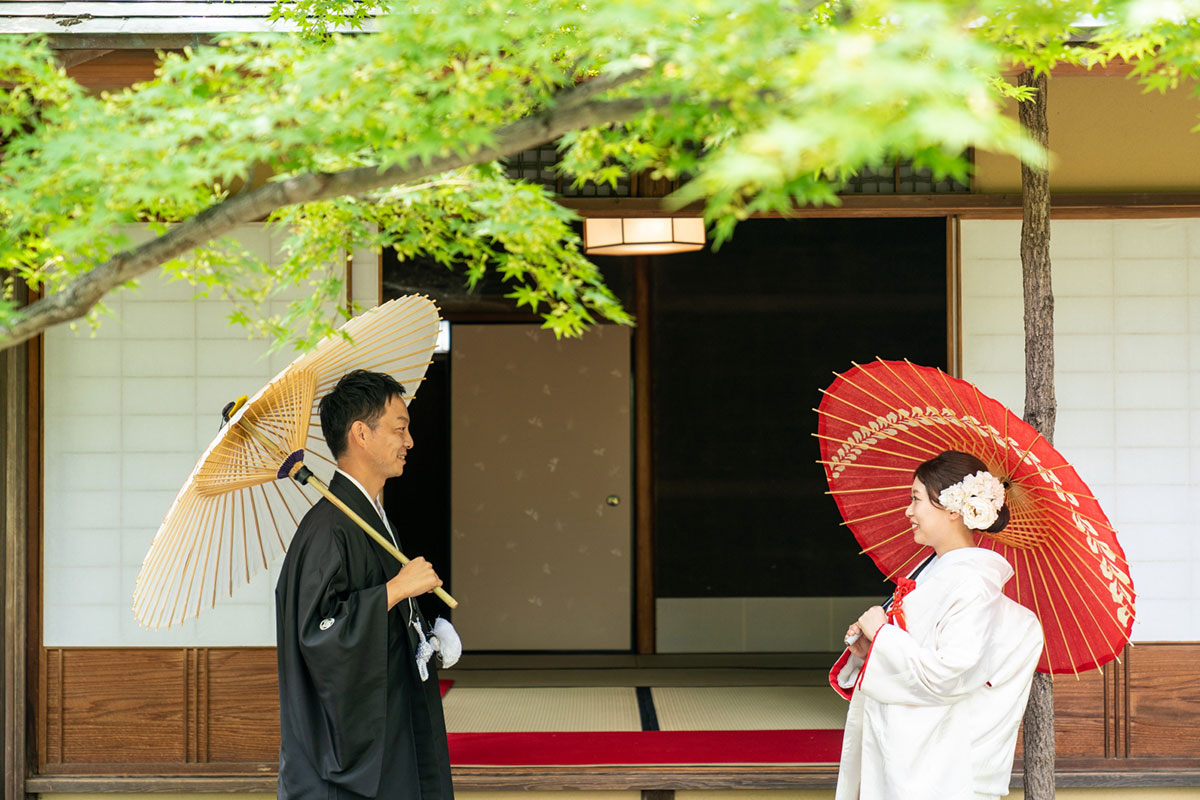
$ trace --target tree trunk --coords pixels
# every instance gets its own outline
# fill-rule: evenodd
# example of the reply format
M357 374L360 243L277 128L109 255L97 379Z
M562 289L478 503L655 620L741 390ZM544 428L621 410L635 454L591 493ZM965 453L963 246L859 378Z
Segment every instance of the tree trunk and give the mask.
M1020 247L1023 273L1026 393L1024 418L1049 442L1053 442L1056 413L1054 382L1053 296L1051 285L1050 240L1050 198L1047 166L1022 164L1023 217ZM1049 675L1036 673L1024 720L1024 788L1026 800L1051 800L1055 795L1054 775L1055 757L1053 692ZM1046 147L1048 143L1046 75L1034 76L1031 69L1020 75L1019 84L1035 87L1037 94L1034 100L1020 104L1020 121L1031 137Z

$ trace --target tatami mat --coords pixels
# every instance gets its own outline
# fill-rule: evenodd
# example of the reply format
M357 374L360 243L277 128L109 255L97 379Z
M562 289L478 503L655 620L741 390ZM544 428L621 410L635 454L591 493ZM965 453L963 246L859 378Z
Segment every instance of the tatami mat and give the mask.
M760 730L831 729L844 727L847 703L828 687L764 686L744 687L656 687L651 690L660 729L666 731L701 730Z
M641 725L635 688L629 687L472 688L456 686L443 699L447 730L452 733L564 731L640 731Z

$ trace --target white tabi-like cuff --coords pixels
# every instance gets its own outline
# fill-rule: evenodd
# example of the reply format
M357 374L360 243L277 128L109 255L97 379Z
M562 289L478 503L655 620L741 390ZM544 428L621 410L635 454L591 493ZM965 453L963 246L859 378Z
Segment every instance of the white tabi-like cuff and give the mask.
M851 655L840 671L837 677L838 685L845 689L852 689L855 685L864 662L864 660L855 655Z

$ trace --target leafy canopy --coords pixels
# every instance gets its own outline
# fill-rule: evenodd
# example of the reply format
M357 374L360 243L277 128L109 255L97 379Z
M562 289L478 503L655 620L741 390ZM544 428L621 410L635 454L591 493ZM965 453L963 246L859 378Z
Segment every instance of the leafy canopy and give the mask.
M904 156L963 180L969 167L959 155L972 146L1034 160L1045 158L1000 110L1004 96L1023 96L1007 79L1015 65L1045 70L1057 63L1130 59L1147 88L1164 90L1196 76L1199 33L1192 4L1151 2L921 2L910 0L810 3L775 0L697 0L677 4L638 0L464 0L452 3L303 0L277 6L275 17L296 22L301 33L229 37L217 46L166 55L156 79L113 94L90 95L59 70L44 40L15 36L0 37L0 218L0 263L8 274L0 315L10 345L56 322L91 312L103 295L153 266L235 302L233 320L298 348L311 345L340 322L319 312L342 294L341 254L358 247L395 247L403 258L430 257L476 281L492 269L512 285L512 299L538 313L557 335L577 335L595 320L632 321L587 259L571 226L574 218L544 187L509 179L500 158L557 140L566 180L609 182L631 172L686 179L673 204L701 203L718 245L741 218L812 203L836 203L839 183L858 170ZM283 235L284 264L273 268L222 236L238 224L266 214ZM277 317L259 311L280 288L302 286L306 296ZM22 309L13 301L20 281L44 298ZM132 225L148 226L154 239L133 238ZM1074 26L1080 18L1099 21L1084 31ZM366 24L370 33L332 33Z

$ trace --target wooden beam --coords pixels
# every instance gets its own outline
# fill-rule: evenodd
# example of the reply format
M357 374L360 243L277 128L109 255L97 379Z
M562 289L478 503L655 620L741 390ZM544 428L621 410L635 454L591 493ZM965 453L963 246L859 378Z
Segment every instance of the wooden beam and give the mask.
M520 790L599 791L603 790L678 791L683 790L831 788L836 784L837 764L803 766L743 765L708 766L576 767L456 767L451 770L456 791L505 791ZM41 776L27 780L25 789L32 793L256 792L275 792L277 780L273 774L256 776L170 777ZM1061 787L1151 787L1194 786L1200 783L1200 759L1185 759L1167 766L1153 761L1132 765L1120 760L1060 760L1055 783ZM1020 761L1010 783L1013 788L1021 786Z
M59 50L54 53L56 59L61 67L68 70L76 66L93 60L113 52L111 49L76 49L72 50Z
M856 195L843 197L840 205L796 208L789 212L758 215L755 218L916 218L958 216L964 219L1020 219L1022 214L1021 194L980 194L948 193L938 194L871 196ZM1200 217L1200 193L1165 194L1161 193L1070 193L1051 195L1052 217L1056 219L1102 219ZM665 208L658 198L560 198L558 203L587 217L699 215L703 210L698 204L678 209Z
M75 50L102 50L143 51L151 54L159 50L182 50L189 47L196 48L215 45L223 37L212 34L166 33L52 33L45 36L52 49L60 51Z
M158 52L140 51L126 51L110 49L89 49L85 50L55 50L56 57L67 69L68 75L86 89L97 91L103 89L119 89L155 79L155 73L161 62Z

